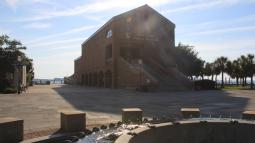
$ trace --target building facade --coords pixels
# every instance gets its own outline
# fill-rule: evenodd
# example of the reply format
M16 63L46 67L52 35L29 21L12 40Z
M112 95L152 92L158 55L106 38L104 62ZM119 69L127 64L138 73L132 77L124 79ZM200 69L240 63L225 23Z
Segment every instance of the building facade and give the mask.
M153 9L147 5L142 6L114 17L107 22L90 37L82 43L82 55L74 61L74 74L72 77L75 83L83 85L116 88L138 88L144 86L152 86L157 88L163 87L167 89L175 89L179 86L188 87L186 85L190 81L175 68L174 64L169 56L167 56L166 51L169 48L174 48L175 42L175 24L170 21Z

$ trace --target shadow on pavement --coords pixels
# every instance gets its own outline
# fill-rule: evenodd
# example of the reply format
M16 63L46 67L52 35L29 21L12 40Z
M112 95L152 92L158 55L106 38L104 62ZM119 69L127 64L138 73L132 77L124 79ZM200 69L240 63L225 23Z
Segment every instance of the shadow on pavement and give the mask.
M240 118L241 113L245 108L248 102L249 98L243 97L237 97L233 96L227 91L216 90L204 91L197 91L175 92L153 92L149 93L137 92L134 91L117 89L117 90L102 88L87 87L83 86L63 85L59 87L52 87L57 92L67 101L71 104L78 110L97 112L109 113L114 114L121 114L121 108L133 107L137 107L141 108L144 112L144 116L154 117L171 116L176 117L180 117L180 108L185 107L197 107L201 109L201 113L205 116L219 117L220 114L223 117L229 117Z

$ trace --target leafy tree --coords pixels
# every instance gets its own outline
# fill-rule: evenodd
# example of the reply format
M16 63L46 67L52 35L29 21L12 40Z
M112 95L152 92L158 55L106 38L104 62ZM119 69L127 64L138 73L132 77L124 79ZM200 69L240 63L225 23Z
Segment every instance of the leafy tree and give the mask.
M215 62L220 69L222 78L221 85L222 89L224 86L224 73L226 69L228 58L226 57L220 56L222 57L217 58Z
M175 58L174 59L174 60L176 64L178 69L187 76L193 79L193 76L197 76L195 77L201 76L203 79L203 71L204 61L200 58L198 58L198 54L193 48L193 46L187 45L186 45L179 43L178 46L170 50L173 50L168 53Z
M213 76L213 68L212 64L207 62L205 65L204 70L204 74L207 76L212 76L212 78L213 81L213 77L212 74Z
M25 53L22 52L22 50L26 50L26 47L22 45L22 43L21 42L14 39L15 40L8 39L10 38L6 35L2 35L1 37L0 35L0 68L1 66L0 73L0 90L10 86L11 82L6 78L6 74L11 73L13 73L15 69L14 66L14 65L18 63L17 59L19 55L20 56L22 60L21 63L22 65L26 65L27 67L27 75L32 77L30 78L33 79L34 74L33 69L33 65L32 60L27 57L26 57Z

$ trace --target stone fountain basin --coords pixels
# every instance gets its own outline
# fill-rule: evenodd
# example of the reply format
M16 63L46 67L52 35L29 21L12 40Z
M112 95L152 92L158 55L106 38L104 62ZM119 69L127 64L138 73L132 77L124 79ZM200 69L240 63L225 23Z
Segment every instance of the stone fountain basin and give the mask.
M145 127L136 129L130 133L124 134L117 139L114 143L255 143L255 121L237 120L223 120L219 119L217 120L210 120L204 121L198 120L192 121L194 120L181 121L173 123L163 123Z

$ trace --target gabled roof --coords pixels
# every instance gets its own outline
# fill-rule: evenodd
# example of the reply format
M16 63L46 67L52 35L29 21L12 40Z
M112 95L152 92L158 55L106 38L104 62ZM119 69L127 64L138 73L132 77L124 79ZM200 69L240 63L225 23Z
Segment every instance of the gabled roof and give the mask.
M170 24L175 26L175 24L161 14L151 7L149 5L145 4L146 5L141 6L126 12L120 14L115 16L116 17L120 17L131 13L135 13L137 10L142 9L148 9L152 11L162 18L164 19Z
M147 9L151 10L159 16L167 21L169 24L174 26L175 28L175 24L168 19L152 8L146 4L144 5L139 7L126 12L120 14L113 17L108 21L94 33L87 39L82 43L82 45L84 44L89 40L100 31L102 30L100 29L102 29L111 22L117 18L120 17L124 16L128 14L133 13L140 9Z

